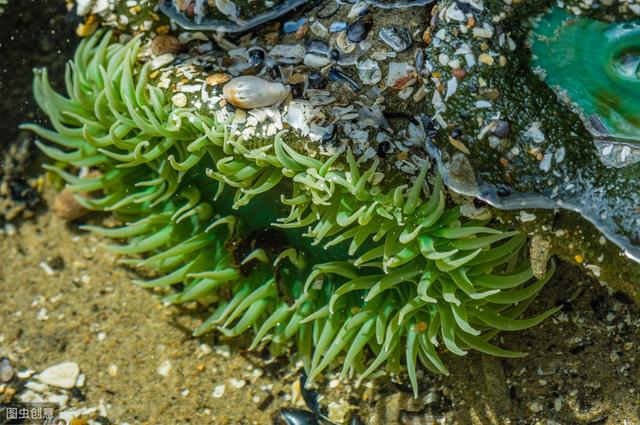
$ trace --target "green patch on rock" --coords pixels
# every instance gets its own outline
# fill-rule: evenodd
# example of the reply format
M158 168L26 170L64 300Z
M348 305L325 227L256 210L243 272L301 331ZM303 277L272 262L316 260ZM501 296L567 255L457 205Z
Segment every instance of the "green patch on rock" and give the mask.
M533 32L532 41L533 65L540 68L544 74L547 84L566 94L582 115L586 125L595 127L594 131L599 132L636 142L640 140L640 21L610 23L585 17L576 17L559 8L553 8L551 12L544 16Z

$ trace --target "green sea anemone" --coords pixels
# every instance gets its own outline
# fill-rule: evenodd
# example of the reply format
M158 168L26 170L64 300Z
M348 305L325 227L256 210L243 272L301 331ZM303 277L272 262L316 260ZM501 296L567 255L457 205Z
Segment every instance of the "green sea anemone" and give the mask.
M164 287L173 292L164 299L170 303L203 302L214 311L195 331L195 336L214 330L230 337L253 331L252 348L267 343L276 356L293 342L311 380L328 367L342 363L342 374L357 372L363 378L385 364L396 372L403 363L417 395L416 363L436 372L448 373L438 354L441 348L463 356L469 348L497 356L522 357L524 353L505 350L488 342L500 331L514 331L534 326L558 310L553 309L532 318L519 318L551 276L553 267L542 280L534 280L526 254L526 236L499 228L499 223L466 219L447 197L440 178L427 164L413 181L399 174L380 178L381 160L358 161L349 150L321 160L302 153L305 143L293 132L283 131L270 138L245 140L231 136L226 122L218 122L203 109L177 107L168 100L171 94L149 82L150 64L138 63L139 37L125 44L114 43L111 33L99 33L81 43L66 73L67 98L52 90L45 70L36 70L34 98L49 117L53 130L30 124L24 126L52 144L37 144L56 164L45 167L64 179L82 205L93 210L114 212L126 225L118 228L83 227L91 232L126 241L107 248L128 257L121 262L158 273L156 278L136 283L144 287ZM98 177L78 178L76 170L85 167L101 171Z
M637 142L640 136L640 123L637 117L640 113L640 21L605 22L586 17L577 17L556 6L541 19L532 36L533 65L539 68L547 84L572 100L574 106L583 116L585 123L599 126L591 131L603 137L613 136L629 143ZM595 52L591 46L595 45L602 47Z

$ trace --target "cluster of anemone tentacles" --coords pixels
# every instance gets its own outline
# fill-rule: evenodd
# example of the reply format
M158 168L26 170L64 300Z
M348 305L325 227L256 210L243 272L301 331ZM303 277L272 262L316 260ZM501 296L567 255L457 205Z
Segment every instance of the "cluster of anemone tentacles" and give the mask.
M138 283L145 287L172 287L166 300L173 303L200 301L215 310L195 331L196 336L214 329L230 337L253 329L253 347L267 342L275 354L281 353L293 340L311 380L327 367L342 363L342 374L356 372L363 378L385 364L396 373L404 363L415 391L417 362L435 372L448 373L438 354L444 348L461 356L471 349L499 356L517 357L525 354L505 350L488 342L501 330L512 331L536 325L556 310L551 310L533 318L519 319L550 276L535 281L523 248L527 239L519 233L488 227L488 223L463 218L457 207L448 205L439 175L427 176L427 166L412 183L387 187L373 179L380 162L359 163L349 151L320 160L300 153L288 144L291 134L282 133L270 139L244 141L229 134L227 125L198 110L173 106L165 92L149 83L149 64L138 64L137 56L141 43L137 38L125 45L114 42L110 33L100 33L82 42L66 72L67 98L52 90L45 70L37 70L34 85L35 98L50 120L53 130L30 124L25 125L51 144L37 144L56 163L46 168L62 177L84 206L93 210L113 211L127 225L117 228L85 227L94 232L127 242L108 246L112 251L126 255L122 262L155 271L159 277ZM75 173L82 167L101 171L98 176L80 178Z

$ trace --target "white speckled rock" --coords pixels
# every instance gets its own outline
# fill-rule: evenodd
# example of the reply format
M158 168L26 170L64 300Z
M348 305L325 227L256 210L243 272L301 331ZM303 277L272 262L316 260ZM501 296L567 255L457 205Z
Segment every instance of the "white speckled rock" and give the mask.
M35 377L39 380L39 381L48 385L63 388L70 389L74 387L80 372L80 369L77 363L73 362L65 362L49 367Z

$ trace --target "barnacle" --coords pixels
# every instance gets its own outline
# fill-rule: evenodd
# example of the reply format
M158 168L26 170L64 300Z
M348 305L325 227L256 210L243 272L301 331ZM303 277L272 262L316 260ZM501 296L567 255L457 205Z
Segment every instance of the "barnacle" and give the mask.
M200 110L173 106L165 91L149 83L150 64L138 64L139 37L124 45L114 42L109 32L99 33L81 43L66 73L67 98L55 92L48 82L46 70L37 70L34 87L35 99L49 117L53 130L30 124L24 126L51 143L37 145L58 164L45 166L65 180L68 188L78 193L101 193L93 197L77 197L89 209L114 212L126 225L118 228L84 227L95 233L127 241L107 248L128 257L122 262L157 272L157 278L137 282L140 286L173 288L164 300L174 303L200 301L213 307L212 315L194 331L197 336L214 329L229 337L253 330L252 348L266 341L274 354L282 353L293 340L311 380L341 356L342 373L357 372L364 378L385 363L394 371L404 362L415 391L417 362L435 372L448 373L438 354L442 347L461 356L469 349L506 357L519 357L525 354L506 350L488 342L500 331L514 331L533 326L557 311L553 309L531 318L519 319L552 274L552 266L544 279L534 280L525 251L526 236L497 228L495 223L466 219L448 202L441 178L425 166L414 182L375 178L381 160L357 161L349 150L321 160L302 153L302 141L284 131L270 138L245 140L232 136L226 124ZM101 170L99 177L79 178L71 170L87 166Z

